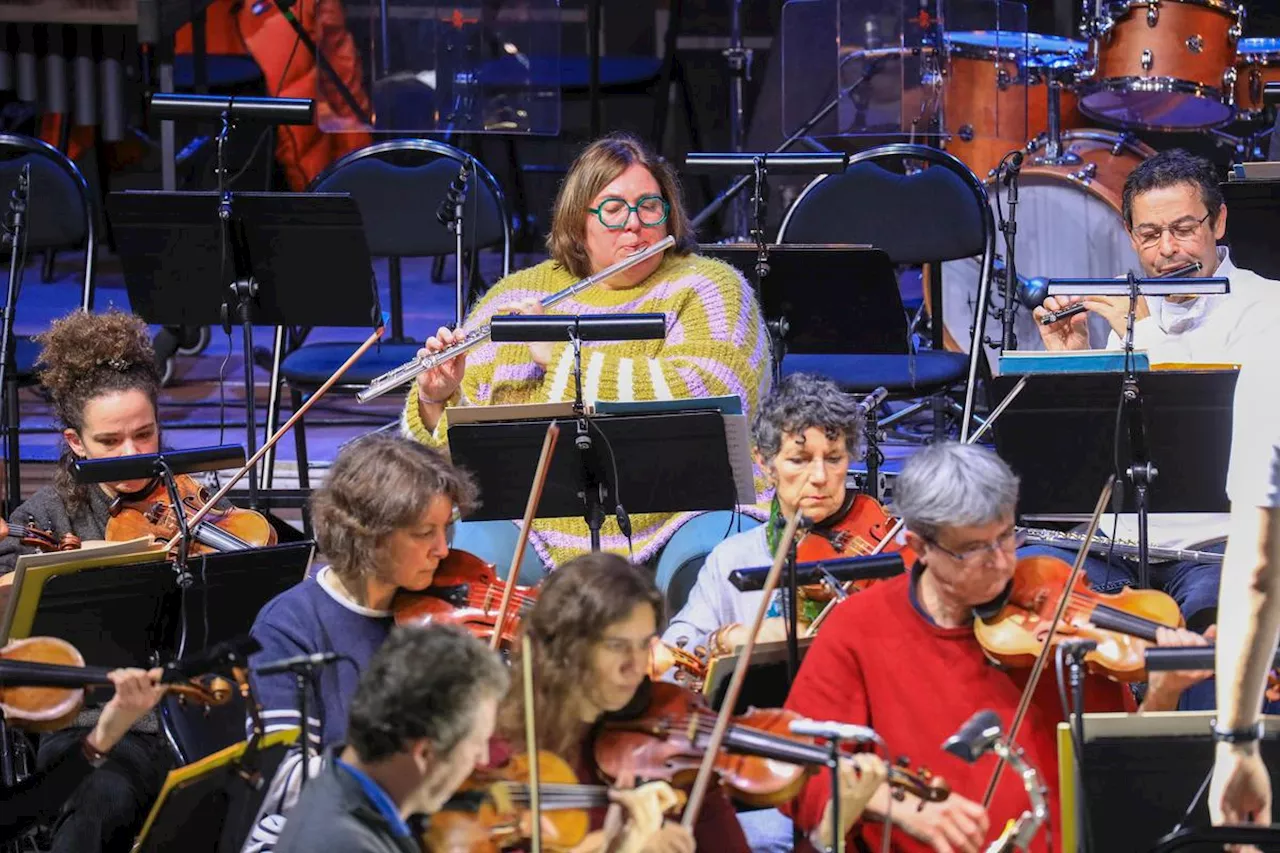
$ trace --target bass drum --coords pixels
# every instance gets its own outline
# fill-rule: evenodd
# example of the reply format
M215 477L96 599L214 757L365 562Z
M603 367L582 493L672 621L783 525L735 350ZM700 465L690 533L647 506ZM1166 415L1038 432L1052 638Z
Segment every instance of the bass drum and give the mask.
M1033 144L1021 173L1016 218L1017 226L1016 259L1019 279L1065 277L1115 277L1140 268L1121 215L1121 195L1125 179L1141 162L1155 153L1151 148L1127 136L1100 130L1076 130L1062 133L1063 150L1081 159L1077 165L1035 165L1035 159L1043 150ZM956 350L968 352L980 276L980 258L951 261L942 265L944 327ZM1019 350L1045 349L1030 308L1015 303L1015 333ZM1104 348L1111 328L1097 315L1090 317L1091 347ZM1001 337L1001 324L990 314L986 322L986 337L998 342ZM1004 306L1002 286L993 282L990 307ZM988 364L994 374L997 364L998 350L986 346ZM1007 190L1001 187L999 202L1008 217ZM1005 256L1003 235L996 233L997 254ZM994 200L996 189L987 183Z

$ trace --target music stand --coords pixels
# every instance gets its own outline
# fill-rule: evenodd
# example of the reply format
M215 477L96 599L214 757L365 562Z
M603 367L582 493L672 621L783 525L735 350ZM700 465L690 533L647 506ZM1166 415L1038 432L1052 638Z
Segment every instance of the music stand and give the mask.
M169 561L144 556L120 565L80 568L74 563L28 570L20 581L15 579L13 611L8 640L40 635L60 637L84 651L92 648L95 664L111 667L148 665L157 653L163 658L176 657L179 650L193 651L249 633L258 612L270 599L304 579L314 548L313 542L302 542L251 550L194 557L190 563L194 582L186 591L180 588Z
M786 642L756 643L734 714L745 713L749 707L765 708L780 707L784 704L791 682L788 676L789 654ZM708 665L702 691L713 709L719 710L725 698L730 679L740 660L740 655L738 653L712 658ZM797 646L798 661L802 661L812 641L811 637L799 638Z
M1025 521L1086 521L1102 485L1115 468L1116 409L1121 397L1121 375L1117 373L1063 373L1047 375L1028 375L1025 389L1008 407L993 430L996 449L1021 477L1020 513ZM1142 374L1146 442L1149 459L1161 465L1158 485L1150 491L1150 512L1227 512L1230 507L1224 490L1229 457L1236 371L1157 371ZM1006 375L993 378L988 385L990 399L997 402L1023 377ZM1133 495L1126 491L1116 511L1136 511ZM1122 430L1118 457L1129 458L1128 436Z
M133 848L133 853L147 853L180 849L188 853L237 853L253 828L253 823L269 788L261 780L271 780L289 750L299 739L300 729L290 728L266 734L256 745L246 741L222 750L199 761L170 771Z
M590 426L606 440L592 445L585 464L597 481L583 489L584 462L571 430L561 430L538 510L538 518L581 517L591 504L610 506L625 503L627 513L659 513L732 509L755 501L750 460L745 445L735 440L731 455L726 415L716 409L698 408L709 401L683 400L665 404L682 406L677 410L667 410L658 402L648 414L593 415ZM508 520L522 518L527 498L527 486L536 468L549 417L449 423L448 435L452 462L472 472L479 484L485 503L468 518L475 520ZM599 527L593 528L593 547L598 550Z
M151 191L112 192L106 201L132 309L149 324L169 326L222 326L229 336L233 322L241 325L243 338L247 455L252 457L257 449L253 373L253 326L350 326L352 317L368 317L373 329L382 322L376 284L359 209L349 194L295 193L229 193L224 197L212 192L186 193ZM251 505L257 506L257 469L249 470ZM223 246L223 214L231 220L226 231L228 245Z
M1210 732L1212 713L1179 711L1137 714L1085 713L1085 734L1081 748L1084 759L1086 810L1095 838L1107 840L1100 850L1149 851L1178 848L1160 846L1177 825L1199 828L1210 823L1204 795L1189 814L1185 814L1214 762L1214 746ZM1066 851L1081 849L1074 816L1081 793L1077 788L1076 762L1069 722L1060 722L1056 733L1060 770L1060 849ZM1263 715L1265 734L1259 746L1275 787L1280 779L1280 718ZM1222 850L1221 840L1217 845L1201 844L1190 848L1196 851ZM1278 835L1271 834L1261 849L1275 851Z
M770 272L759 284L757 294L770 331L776 368L787 352L806 354L901 354L909 351L904 311L893 265L883 250L861 245L825 244L770 244L768 248ZM702 244L699 253L730 263L753 283L758 248L753 244ZM831 299L833 286L839 290L839 299Z

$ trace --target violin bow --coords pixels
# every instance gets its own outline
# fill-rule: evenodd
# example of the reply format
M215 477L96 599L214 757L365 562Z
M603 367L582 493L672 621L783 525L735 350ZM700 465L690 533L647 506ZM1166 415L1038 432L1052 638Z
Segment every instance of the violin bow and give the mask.
M1114 474L1109 476L1100 494L1088 527L1087 535L1081 544L1046 634L1043 640L1043 645L1033 665L1014 716L1008 730L1007 740L1011 745L1015 742L1022 723L1029 708L1039 680L1051 652L1053 640L1071 598L1071 592L1083 569L1089 543L1096 532L1102 515L1110 501L1115 479ZM994 769L983 799L983 807L988 809L1006 762L1001 756ZM1078 709L1076 713L1083 713L1083 709Z
M763 586L761 599L745 644L739 653L739 659L730 680L723 703L707 745L681 821L685 829L692 832L710 783L713 766L726 734L728 725L738 701L756 643L756 639L771 603L773 595L778 585L783 565L804 514L798 510L789 520L777 546L772 565Z
M544 487L560 430L557 421L552 420L548 425L527 503L515 550L504 587L494 630L490 639L490 648L495 651L499 649L501 638L514 590L518 582L521 564L531 528Z
M379 339L384 331L384 326L379 325L369 337L291 416L264 444L203 506L198 509L188 521L188 527L193 528L199 524L216 505L266 454L301 418ZM166 551L171 549L179 543L181 536L176 534L167 544Z
M542 853L541 799L540 792L540 768L535 720L532 662L532 642L527 633L523 633L521 652L525 726L526 730L526 747L528 754L530 779L529 790L531 817L531 853ZM500 636L501 621L493 636ZM508 590L515 584L508 583ZM544 455L547 448L544 444Z
M1024 375L989 414L987 418L974 433L965 440L964 444L974 444L990 429L998 418L1024 389L1028 381L1028 376ZM904 527L904 522L900 517L889 530L870 551L867 556L879 555ZM818 628L841 598L837 596L829 601L810 624L806 632L807 637L814 636ZM852 592L853 582L849 581L844 586L845 594Z

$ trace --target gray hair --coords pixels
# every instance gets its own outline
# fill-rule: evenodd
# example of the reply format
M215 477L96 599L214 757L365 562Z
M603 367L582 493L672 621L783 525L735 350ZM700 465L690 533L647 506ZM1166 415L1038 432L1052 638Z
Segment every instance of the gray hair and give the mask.
M975 526L993 523L1014 513L1018 499L1019 479L1004 461L992 451L978 446L947 442L924 447L905 463L894 487L894 511L904 520L906 528L925 538L936 539L940 528L952 526Z
M762 401L752 422L752 435L754 446L765 460L772 460L781 450L785 434L800 434L811 428L821 429L830 440L842 435L851 458L861 458L864 420L854 397L841 390L833 381L809 374L798 373L786 377Z

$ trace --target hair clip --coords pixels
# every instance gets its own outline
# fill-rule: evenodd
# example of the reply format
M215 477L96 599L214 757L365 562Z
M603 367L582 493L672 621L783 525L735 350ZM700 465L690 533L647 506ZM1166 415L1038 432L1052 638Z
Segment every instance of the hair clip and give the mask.
M116 356L106 360L105 364L115 370L122 372L126 370L130 367L130 362L123 358L118 356Z

